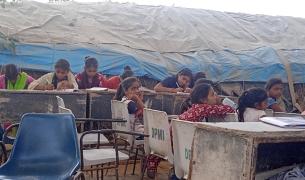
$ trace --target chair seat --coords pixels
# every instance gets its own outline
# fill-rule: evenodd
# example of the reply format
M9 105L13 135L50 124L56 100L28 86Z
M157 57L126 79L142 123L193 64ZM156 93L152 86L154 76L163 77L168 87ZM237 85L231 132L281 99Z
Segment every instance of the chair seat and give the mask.
M103 164L116 161L115 149L91 149L87 150L84 150L83 153L84 165L87 166ZM125 160L129 159L129 156L126 154L119 151L119 160Z
M83 140L83 144L85 145L98 144L98 134L88 134L84 136ZM100 142L101 144L105 144L109 143L109 140L102 134L100 134ZM82 134L83 133L79 133L78 135L77 133L78 139L79 141L80 139L80 138Z

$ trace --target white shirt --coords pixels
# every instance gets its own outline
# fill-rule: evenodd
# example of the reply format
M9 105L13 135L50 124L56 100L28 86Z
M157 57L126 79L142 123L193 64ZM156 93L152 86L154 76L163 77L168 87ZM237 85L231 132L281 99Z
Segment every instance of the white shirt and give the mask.
M46 74L31 83L28 88L29 90L33 90L35 88L39 85L45 85L50 84L52 83L53 75L54 77L54 72L53 72ZM74 88L72 89L78 89L78 85L73 74L70 71L67 76L68 78L68 82L72 84L73 84Z
M264 116L265 115L266 115L265 111L256 109L257 108L246 108L245 112L244 113L244 122L258 122L260 117Z

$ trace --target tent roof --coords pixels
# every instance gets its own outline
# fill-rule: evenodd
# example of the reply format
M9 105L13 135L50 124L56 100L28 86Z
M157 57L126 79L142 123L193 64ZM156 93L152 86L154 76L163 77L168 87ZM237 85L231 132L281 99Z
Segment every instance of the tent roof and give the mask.
M97 57L102 65L100 70L110 74L115 74L121 71L124 64L133 64L137 75L148 75L156 79L161 79L187 66L195 71L206 71L211 78L220 81L262 81L273 75L286 79L283 61L287 60L292 63L292 67L301 67L305 66L303 55L305 47L305 19L288 17L280 17L219 12L206 10L159 6L143 6L132 4L122 4L109 2L88 4L81 4L73 2L63 5L56 5L25 1L22 5L15 7L8 7L0 11L0 32L8 37L19 40L16 50L17 56L6 52L0 53L0 63L5 63L9 57L23 66L46 69L59 57L65 57L69 59L75 72L82 69L83 57L90 55ZM305 82L305 74L292 68L294 80L298 82Z

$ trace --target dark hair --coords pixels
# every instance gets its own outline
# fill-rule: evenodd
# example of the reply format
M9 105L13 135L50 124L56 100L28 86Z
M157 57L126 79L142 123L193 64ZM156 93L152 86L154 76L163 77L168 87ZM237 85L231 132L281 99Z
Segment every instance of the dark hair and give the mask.
M201 79L197 79L195 82L194 86L196 86L196 85L205 83L206 84L210 84L212 87L214 85L213 81L203 78L199 78Z
M271 80L270 78L266 84L265 89L268 91L274 86L278 84L283 84L283 81L279 78L272 78Z
M131 67L127 65L127 66L124 67L124 71L129 71L127 70L132 71Z
M238 101L238 109L237 107L239 121L242 122L244 122L244 113L247 107L248 108L255 108L255 106L264 101L268 98L267 94L265 90L261 88L252 88L243 92Z
M187 76L192 80L193 79L193 75L191 70L187 68L183 68L185 69L180 70L177 75L177 77L181 75L186 76Z
M202 104L202 101L206 99L208 96L209 92L212 88L213 87L209 84L203 83L204 84L199 84L195 86L190 96L191 98L191 103L194 104Z
M194 82L195 82L200 79L205 78L206 78L206 74L203 72L199 72L195 74L193 78Z
M55 69L61 69L65 71L70 71L70 65L68 61L64 59L60 59L56 62L55 67Z
M19 71L16 65L14 64L7 64L6 66L5 64L4 70L5 78L7 78L7 80L12 81L12 80L16 80L19 73Z
M127 79L125 78L132 77L134 75L133 71L129 70L127 70L123 72L120 77L121 77L122 80Z
M85 58L85 68L89 68L93 67L94 68L98 68L98 61L96 60L97 59L89 56L88 56L86 57Z
M121 101L122 99L125 95L125 93L128 89L129 88L131 87L134 82L139 82L139 80L135 77L129 77L127 78L120 83L119 88L118 88L115 96L114 99L117 100Z
M189 97L184 101L183 101L180 107L180 114L181 114L186 111L190 108L192 103L191 102L191 97ZM196 82L195 80L194 89L197 85L202 84L211 84L209 85L213 86L213 81L203 78L198 79Z

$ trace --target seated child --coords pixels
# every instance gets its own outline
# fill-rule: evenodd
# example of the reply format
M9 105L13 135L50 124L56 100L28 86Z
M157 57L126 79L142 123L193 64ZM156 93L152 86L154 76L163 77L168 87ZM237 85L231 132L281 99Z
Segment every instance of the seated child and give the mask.
M124 67L124 72L119 76L114 76L110 78L101 85L101 87L103 87L111 89L118 89L119 86L121 82L125 79L129 77L133 77L134 73L133 72L129 66L125 66L127 67Z
M186 111L190 108L192 107L191 98L189 97L183 102L182 103L180 107L180 114L184 113ZM204 83L208 84L213 85L213 82L204 78L200 78L202 79L198 79L195 83L195 86L199 84L203 84Z
M283 83L281 79L275 78L273 78L269 80L266 85L265 88L267 92L268 98L268 109L272 109L275 112L285 112L285 111L279 104L278 100L282 95L283 87Z
M57 89L55 90L72 89L78 89L78 85L73 74L71 73L70 69L70 65L68 61L64 59L61 59L56 62L55 67L55 72L52 72L44 75L38 79L34 81L29 85L28 89L33 90L52 90Z
M142 120L143 114L144 105L143 102L143 95L140 91L140 83L138 79L134 77L129 77L121 82L121 83L114 98L116 100L124 102L128 104L128 111L131 117L131 125L132 125L131 129L136 132L143 133L144 133L143 118Z
M190 93L191 91L190 87L193 76L191 70L187 68L184 68L186 69L182 69L176 76L169 77L165 79L161 82L157 84L154 88L155 91L158 92L167 92L172 93L183 92Z
M4 74L0 76L0 89L16 90L20 90L27 89L29 84L35 80L25 72L20 72L15 64L8 64L4 66L3 71L4 69Z
M195 86L191 94L191 99L192 107L179 116L179 119L188 121L197 122L202 122L205 118L214 117L220 117L224 116L228 113L234 113L235 111L232 107L225 105L221 104L221 100L220 99L214 91L211 85L203 83L204 84L199 84Z
M85 60L85 64L84 71L81 73L77 74L75 78L77 82L79 89L90 89L90 88L103 86L103 85L106 80L106 78L101 74L97 72L98 70L98 63L96 59L92 57L86 57Z
M240 122L255 122L259 121L259 118L266 115L265 111L267 108L267 101L268 97L266 92L264 89L258 88L253 88L243 92L243 93L240 97L238 103L238 107L237 112L238 110L238 117Z
M206 74L203 72L196 72L198 73L194 74L191 82L190 88L193 88L194 87L197 80L202 79L207 79Z

